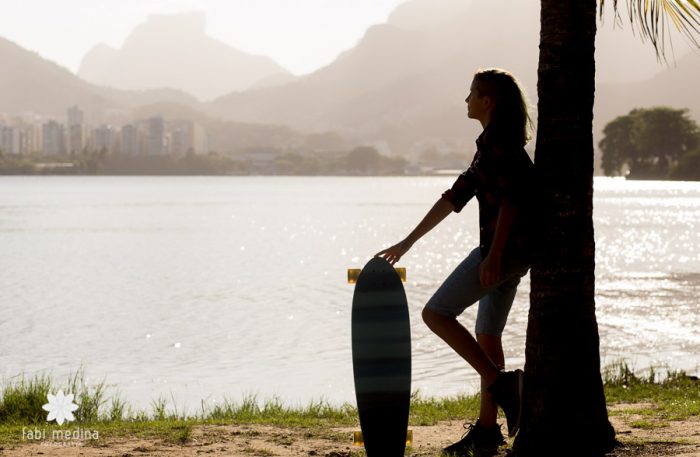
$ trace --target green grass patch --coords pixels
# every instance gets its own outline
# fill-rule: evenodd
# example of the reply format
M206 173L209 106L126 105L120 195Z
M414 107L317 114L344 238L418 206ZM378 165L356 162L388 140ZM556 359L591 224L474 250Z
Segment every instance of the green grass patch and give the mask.
M648 429L653 429L669 427L669 423L667 422L660 421L640 420L630 422L630 426L633 428Z
M38 375L32 378L18 377L0 383L0 444L21 442L28 429L36 427L46 431L50 435L53 431L79 427L99 432L100 438L132 437L147 440L160 439L169 443L182 445L191 442L195 427L205 425L261 424L284 427L308 428L310 438L332 433L331 427L359 427L357 411L351 404L333 405L324 400L313 401L306 405L289 407L279 397L261 401L254 395L247 395L239 402L227 400L217 403L203 404L199 412L190 414L178 409L174 399L157 398L147 410L135 410L118 394L109 395L104 381L89 386L83 372L81 369L61 384L47 375ZM668 421L700 415L700 381L681 372L662 372L652 369L645 375L636 374L624 362L605 368L603 376L607 401L612 405L620 403L645 404L636 408L614 411L610 414L636 415L630 426L637 428L656 428L668 426ZM417 391L412 395L409 426L426 426L449 420L474 421L479 415L479 394L439 398L424 397ZM76 421L60 426L46 421L47 413L41 408L47 401L48 393L55 393L60 389L75 394L75 402L80 407L75 413Z
M77 423L90 423L103 420L100 416L100 411L106 402L106 385L104 381L91 385L87 384L83 370L79 369L76 373L68 377L65 383L59 385L49 376L42 374L30 379L21 376L9 381L3 382L0 400L0 424L19 424L28 425L45 423L47 413L41 407L48 402L47 394L56 394L60 390L66 394L71 393L75 396L73 401L80 407L73 413ZM123 411L125 403L117 397L113 397L109 416L116 416L120 407Z
M46 413L41 406L47 403L47 396L53 384L52 378L42 375L31 379L27 379L23 376L7 383L3 386L2 393L2 398L0 401L0 423L5 424L22 422L26 424L35 424L46 420Z
M668 371L661 373L651 367L648 374L644 375L636 374L625 362L619 362L604 369L603 376L607 404L628 403L653 403L653 407L625 411L625 413L653 416L668 420L682 420L692 416L700 416L700 381L695 377L688 376L684 371Z
M305 406L299 407L291 407L284 405L279 398L270 399L261 404L256 396L252 395L246 397L240 402L225 401L221 404L212 407L204 408L198 418L202 421L208 423L234 423L263 424L300 427L310 427L322 425L332 425L337 426L357 424L357 410L347 403L340 406L334 406L324 400L314 401Z
M426 398L421 396L418 391L412 395L409 424L415 426L434 425L441 421L450 420L466 420L469 418L477 419L479 412L480 398L478 394L468 395L460 395L455 397L439 398Z

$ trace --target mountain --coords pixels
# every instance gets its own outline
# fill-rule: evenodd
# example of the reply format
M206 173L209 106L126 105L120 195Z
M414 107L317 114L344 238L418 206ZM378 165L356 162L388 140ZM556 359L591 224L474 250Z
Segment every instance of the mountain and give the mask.
M0 39L0 60L3 64L0 81L0 111L12 114L32 112L64 119L67 107L78 103L91 123L129 121L139 107L150 106L150 112L170 118L193 112L206 116L205 122L220 131L233 131L231 125L260 124L286 126L289 130L276 138L290 138L295 145L300 141L297 133L338 132L355 144L372 144L401 155L417 153L433 147L443 151L470 152L480 126L467 118L464 101L472 75L479 68L495 66L509 69L518 77L529 94L531 105L535 108L539 31L539 7L536 1L410 0L399 5L384 23L370 27L354 47L343 52L330 65L299 78L283 74L273 74L256 81L251 89L235 91L205 104L181 91L166 89L135 91L111 89L88 83L61 67L6 40ZM689 54L670 67L657 63L652 46L637 41L630 31L615 29L609 21L599 27L597 42L597 86L594 125L597 142L604 124L635 107L662 105L690 108L694 117L700 121L700 94L695 87L700 68L700 59L697 54ZM220 147L223 152L233 143L232 137L221 136ZM256 143L267 134L259 128L254 138ZM99 52L111 59L108 47Z
M227 93L246 89L261 80L273 77L280 78L292 78L291 74L269 58L247 54L207 36L205 32L206 24L206 14L194 12L164 15L151 15L144 24L137 26L128 37L122 47L117 50L103 44L95 46L83 59L77 74L82 78L96 84L127 90L140 90L166 87L180 90L193 95L201 100L208 100Z
M466 2L462 0L413 0L400 5L385 23L371 27L355 47L343 53L330 65L284 86L233 93L209 103L209 110L220 117L256 123L264 120L307 130L335 130L361 141L386 143L397 152L405 152L420 141L452 142L457 150L472 144L476 127L467 122L464 101L473 74L478 68L494 66L507 67L516 73L531 93L535 86L534 62L537 58L538 33L532 22L538 20L538 11L520 2ZM482 19L493 14L505 15L513 24L494 33L493 26Z
M435 145L456 150L471 149L479 126L467 120L463 102L473 73L480 68L501 67L510 70L518 77L529 96L533 111L536 104L536 90L539 36L539 2L532 0L498 0L480 1L458 0L410 0L399 5L385 23L372 26L354 48L344 51L332 64L284 85L232 93L208 103L210 113L229 119L250 122L273 122L304 130L334 130L358 141L388 145L394 152L402 154ZM597 79L599 87L624 82L629 88L663 70L650 45L641 42L626 26L614 26L614 20L608 19L599 26L597 40ZM610 114L618 109L616 97L598 96L596 100L597 121L610 120ZM629 95L644 105L646 96L642 93Z
M4 113L16 114L28 112L50 115L64 115L67 107L77 103L89 110L102 111L117 108L118 104L107 97L95 87L81 80L66 69L52 62L45 60L35 53L28 51L8 40L0 38L0 59L3 63L3 70L0 74L0 108Z
M284 126L255 124L225 121L211 117L202 111L202 104L184 92L166 89L158 89L143 91L128 91L99 87L80 79L65 68L44 59L37 54L0 37L0 60L5 64L0 76L0 114L27 116L31 114L66 122L66 112L69 106L78 105L85 113L88 124L94 126L100 123L114 123L118 125L154 116L160 116L167 120L187 120L196 122L208 132L210 148L223 153L255 147L270 147L284 149L290 146L310 144L315 138ZM345 146L342 139L337 139L334 144Z
M0 60L5 65L0 77L0 111L10 114L32 113L64 120L67 107L78 104L93 122L101 122L112 116L127 112L137 106L145 104L161 102L177 103L189 106L197 106L198 102L190 96L179 91L163 89L129 92L100 87L89 83L77 77L67 69L43 58L36 53L27 50L4 38L0 38Z

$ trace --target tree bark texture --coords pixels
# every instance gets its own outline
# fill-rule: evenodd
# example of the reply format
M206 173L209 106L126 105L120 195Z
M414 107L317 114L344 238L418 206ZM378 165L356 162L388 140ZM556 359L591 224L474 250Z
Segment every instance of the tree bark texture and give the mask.
M535 158L538 182L536 255L531 270L531 304L527 329L524 408L521 430L513 445L517 456L572 455L596 456L604 454L615 442L614 431L608 420L600 369L599 339L594 300L595 276L595 249L592 214L593 180L593 139L592 128L595 76L596 0L542 0L539 67L538 72L538 129Z

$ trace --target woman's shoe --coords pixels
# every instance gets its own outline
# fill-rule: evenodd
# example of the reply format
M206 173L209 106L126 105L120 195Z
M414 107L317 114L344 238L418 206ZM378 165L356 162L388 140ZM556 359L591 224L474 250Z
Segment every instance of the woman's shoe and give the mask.
M522 409L522 405L523 383L524 375L522 370L519 369L514 371L501 372L495 382L486 389L491 393L493 399L502 409L506 417L508 430L508 434L511 438L519 431Z
M482 454L489 452L495 452L499 446L505 443L504 437L501 432L501 428L498 424L488 427L483 426L477 419L477 422L468 426L468 430L460 441L449 446L442 450L443 456L450 457L469 457L473 456L477 453Z

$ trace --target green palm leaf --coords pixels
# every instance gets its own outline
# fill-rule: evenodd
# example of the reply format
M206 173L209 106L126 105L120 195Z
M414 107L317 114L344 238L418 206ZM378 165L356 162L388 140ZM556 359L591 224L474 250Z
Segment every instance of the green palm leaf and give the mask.
M665 59L665 48L667 40L671 45L669 22L679 31L695 46L700 48L697 36L700 32L700 0L627 0L628 13L633 29L638 28L643 39L649 39L655 48L658 57ZM617 19L618 0L613 0L613 4ZM605 0L600 0L602 17Z

